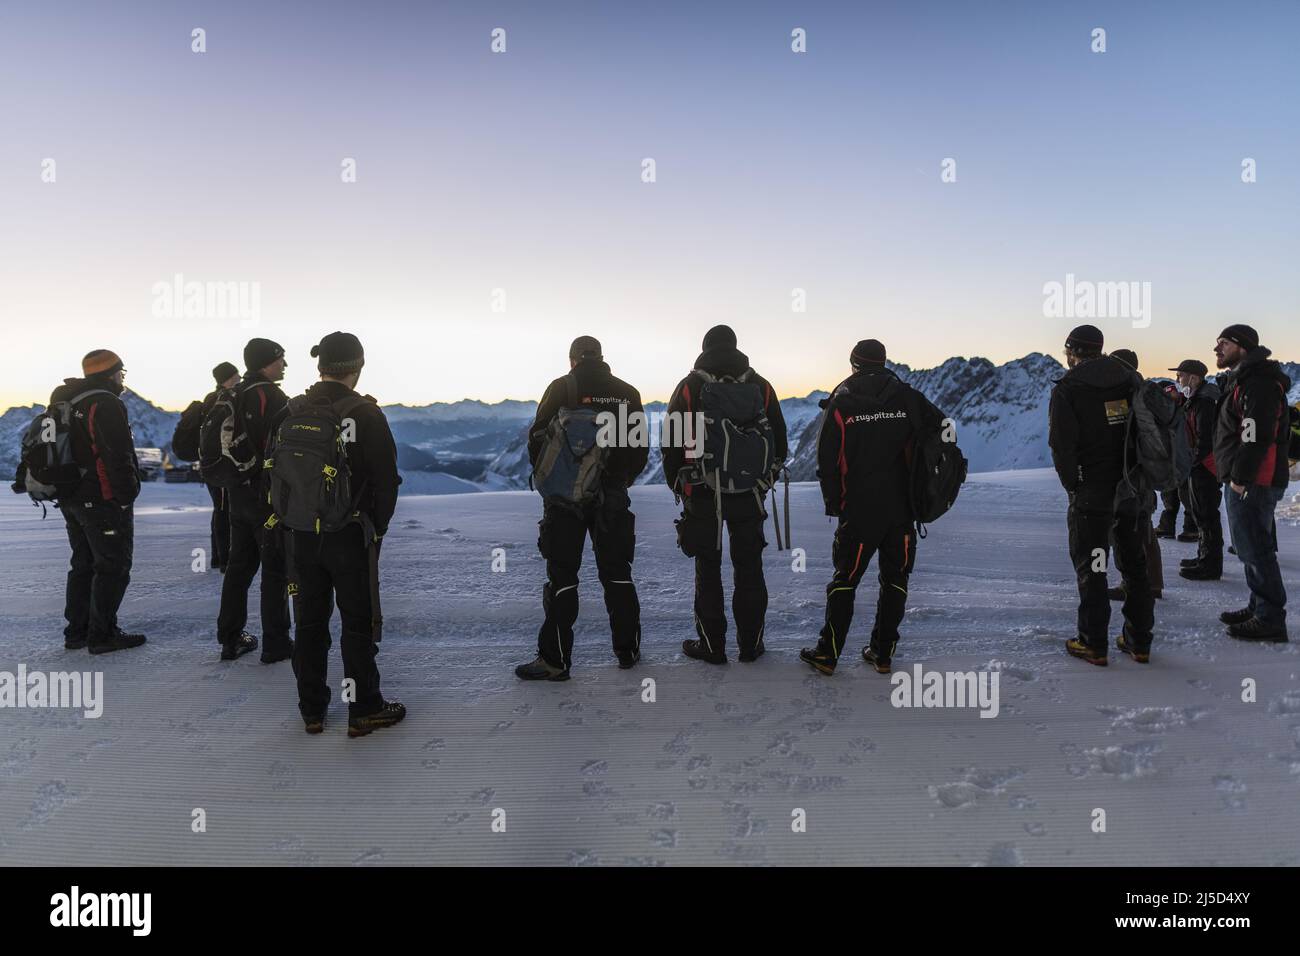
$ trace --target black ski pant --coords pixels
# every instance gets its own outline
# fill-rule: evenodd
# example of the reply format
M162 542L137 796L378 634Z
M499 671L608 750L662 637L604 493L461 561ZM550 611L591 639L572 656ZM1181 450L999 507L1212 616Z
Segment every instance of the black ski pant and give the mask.
M711 653L724 652L727 627L722 578L722 552L719 547L718 506L720 500L722 522L727 532L733 572L732 612L735 620L737 645L742 652L752 651L762 638L768 598L761 553L766 546L763 528L766 513L761 500L752 493L733 494L718 496L697 486L685 501L683 514L677 523L678 541L683 553L695 559L695 585L694 612L696 633Z
M579 509L559 502L547 502L539 527L538 549L547 562L547 581L543 589L544 620L538 632L538 655L553 667L570 668L574 636L573 627L578 615L578 574L588 533L590 535L610 624L614 651L640 651L640 607L631 571L635 547L635 521L626 489L615 485L607 486L598 502Z
M294 602L295 640L292 662L297 681L300 711L305 718L325 714L332 696L327 679L329 649L331 645L330 623L336 603L341 617L341 646L344 677L356 693L345 693L350 718L376 713L383 705L373 629L372 578L374 567L364 531L357 523L336 532L316 533L285 531Z
M1183 512L1183 532L1196 533L1198 529L1195 512L1191 502L1189 484L1185 481L1174 490L1161 492L1162 511L1159 520L1159 528L1172 535L1177 534L1177 517L1181 505Z
M65 640L72 642L86 641L90 646L100 646L110 642L117 626L117 614L129 584L133 557L133 506L122 507L110 501L85 501L67 500L60 504L72 553L65 594Z
M1217 477L1199 464L1192 471L1189 482L1191 504L1199 531L1198 559L1202 565L1214 569L1222 569L1224 540L1220 512L1223 493L1223 488Z
M832 551L834 574L826 588L827 602L824 625L820 633L819 649L838 659L844 649L853 615L857 587L874 555L877 559L879 590L874 624L870 644L882 659L892 659L899 636L898 629L904 615L909 577L915 563L916 535L910 524L896 526L874 534L864 535L842 518L835 533Z
M1111 611L1107 591L1107 571L1114 543L1114 563L1121 576L1126 593L1122 613L1133 643L1138 650L1149 649L1154 623L1154 601L1148 572L1147 539L1151 532L1150 513L1141 507L1136 499L1127 499L1118 510L1115 504L1116 482L1084 482L1071 493L1067 519L1071 560L1075 569L1080 601L1077 616L1077 632L1096 652L1105 653L1109 645L1108 631Z
M211 554L210 567L223 571L228 562L230 546L230 520L223 489L212 486L207 486L213 505L211 524Z
M230 517L230 552L223 583L218 623L218 640L224 644L236 640L245 629L248 621L248 592L254 578L261 568L260 605L264 653L287 650L291 626L289 611L283 532L264 528L272 512L269 503L248 484L226 490Z

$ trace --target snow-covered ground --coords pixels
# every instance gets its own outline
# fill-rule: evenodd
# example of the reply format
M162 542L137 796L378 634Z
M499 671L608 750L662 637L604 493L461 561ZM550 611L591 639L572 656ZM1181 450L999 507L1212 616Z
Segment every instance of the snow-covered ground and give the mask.
M679 641L691 635L691 564L674 549L672 498L662 486L634 488L645 661L630 672L615 668L591 558L586 561L573 681L521 685L511 667L532 656L544 567L535 550L538 497L522 492L403 498L383 555L386 629L380 657L385 690L411 709L403 725L349 741L338 696L323 737L302 733L288 664L219 663L213 630L221 578L192 571L192 549L206 546L206 494L200 486L149 485L137 514L136 566L122 621L151 635L146 649L96 658L61 648L61 588L67 553L62 521L11 495L0 501L0 671L103 670L106 702L99 720L69 710L0 710L0 862L12 864L730 863L753 864L1300 864L1300 662L1296 645L1242 646L1223 636L1216 613L1245 601L1241 566L1229 557L1223 582L1191 585L1175 575L1192 546L1163 542L1167 584L1151 666L1116 655L1104 671L1066 657L1076 597L1065 546L1064 499L1050 470L975 475L954 510L921 542L896 667L1000 671L1001 712L992 720L971 709L894 709L889 679L868 670L857 655L871 625L874 573L867 576L847 654L833 678L815 675L795 658L819 628L832 534L814 485L793 488L795 544L808 550L806 573L769 547L768 655L756 664L710 667L683 658ZM1280 521L1284 575L1294 596L1300 592L1300 534L1291 518ZM1242 679L1258 682L1258 702L1242 702ZM504 548L507 571L492 573L493 548ZM1093 833L1094 808L1106 810L1106 833ZM196 808L206 811L206 833L191 831ZM643 703L643 679L655 680L655 703ZM806 832L791 831L794 810L806 812ZM504 811L505 833L492 830L495 810Z

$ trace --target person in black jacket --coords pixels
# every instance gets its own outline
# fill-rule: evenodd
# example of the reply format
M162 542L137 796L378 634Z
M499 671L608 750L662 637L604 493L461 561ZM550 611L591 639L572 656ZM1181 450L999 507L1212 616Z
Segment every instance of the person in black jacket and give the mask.
M118 613L130 580L134 536L133 505L140 491L139 471L126 407L120 397L124 387L125 370L121 360L113 351L100 349L88 353L82 361L83 379L68 379L51 394L50 406L90 393L74 404L71 432L72 453L84 476L72 495L61 497L58 506L62 512L72 553L65 594L65 649L88 648L92 655L137 647L147 642L144 635L124 632L118 625Z
M1139 515L1149 515L1154 513L1156 502L1153 491L1139 488L1122 481L1117 487L1115 512L1129 520L1140 521ZM1144 544L1148 583L1153 599L1161 599L1164 582L1162 553L1160 548L1158 528L1148 521ZM1139 371L1140 363L1136 353L1128 349L1115 349L1110 352L1110 357L1121 362L1135 373ZM1127 586L1122 580L1119 586L1108 589L1108 600L1122 602L1127 599ZM1190 521L1191 510L1189 506L1185 514L1185 524ZM1116 549L1112 529L1111 547ZM1170 388L1163 387L1165 394L1170 396ZM1185 487L1180 494L1186 499Z
M1286 399L1291 383L1267 348L1261 347L1256 330L1244 325L1231 325L1221 333L1215 349L1217 367L1229 370L1221 379L1213 448L1214 469L1219 480L1229 485L1226 494L1226 508L1233 545L1244 566L1251 597L1247 607L1220 615L1231 637L1246 640L1285 642L1288 638L1285 621L1286 594L1276 556L1277 547L1274 511L1289 481L1288 466L1289 416Z
M378 555L396 507L400 479L395 442L385 416L371 396L361 396L355 391L365 360L361 343L352 333L336 332L326 335L310 354L317 359L321 380L294 402L329 404L346 409L344 437L357 520L334 532L287 531L290 574L294 592L295 632L293 663L299 694L299 707L308 733L321 733L330 699L327 677L330 621L336 603L341 616L341 644L345 679L352 681L354 693L349 701L349 737L359 737L401 721L407 712L402 703L383 699L376 660L382 622L379 602Z
M199 434L203 420L207 417L222 390L236 387L240 381L239 369L230 362L222 362L211 371L217 387L201 400L192 402L181 415L173 435L172 450L173 456L182 460L196 461L198 457ZM214 506L210 526L211 557L210 566L223 574L228 560L230 532L229 512L225 500L224 489L213 485L206 485Z
M915 433L940 427L945 418L935 406L886 367L886 348L875 339L860 341L849 356L853 374L833 390L827 401L818 439L818 476L827 514L839 519L832 550L834 574L828 586L825 620L817 647L801 649L800 658L821 673L831 675L846 644L857 588L874 554L877 558L879 593L870 643L862 650L863 659L879 673L890 673L905 607L909 577L915 562L916 543L910 481L910 457Z
M264 527L271 513L262 479L261 468L254 468L242 483L227 490L230 530L230 551L223 583L217 628L222 660L233 660L258 648L258 639L246 631L249 587L261 567L260 606L264 645L261 656L262 663L274 663L290 659L292 652L286 570L281 533ZM247 371L239 388L236 410L259 457L264 459L274 423L288 401L276 383L282 381L287 364L282 347L273 341L254 337L245 347L244 358Z
M1215 383L1206 381L1208 369L1204 363L1194 359L1183 360L1176 369L1179 390L1186 398L1183 408L1185 430L1192 457L1192 465L1186 485L1190 509L1194 515L1199 537L1197 557L1183 561L1179 575L1190 580L1217 580L1222 576L1223 540L1220 510L1222 487L1213 470L1213 440L1219 390Z
M1174 539L1185 542L1195 541L1199 540L1199 532L1191 502L1189 484L1184 481L1176 489L1160 491L1162 509L1156 528L1156 537ZM1165 386L1165 391L1180 409L1185 409L1187 399L1177 381ZM1181 507L1183 514L1183 529L1180 533L1177 529L1177 517Z
M553 499L545 502L539 529L538 549L547 562L547 580L543 590L544 620L538 632L538 655L534 661L517 666L515 673L521 680L568 680L572 661L573 625L578 615L578 574L586 538L590 534L611 627L613 647L621 669L633 667L640 658L640 606L631 573L635 544L635 522L627 490L645 467L649 456L648 442L620 442L608 451L598 502L580 509L567 502ZM542 397L528 439L529 457L535 471L546 443L548 427L561 408L585 405L616 413L622 405L628 418L644 411L639 391L614 376L603 359L601 343L591 336L579 336L569 349L570 374L553 380Z
M766 514L760 492L714 495L680 441L665 445L662 451L665 481L684 502L684 511L677 525L679 545L687 556L695 558L694 618L698 639L683 642L683 650L689 657L717 664L725 663L726 622L721 574L722 553L719 547L718 508L729 533L731 559L734 571L733 610L740 661L752 662L764 653L763 630L768 598L761 555L766 543L762 529ZM787 430L780 404L771 385L751 368L747 356L738 350L735 332L721 324L707 331L692 371L675 388L666 410L670 421L693 415L701 408L701 387L708 382L729 381L747 383L758 391L774 440L772 482L788 455Z
M1131 399L1142 378L1127 364L1102 353L1104 339L1100 330L1088 324L1072 330L1064 348L1070 370L1054 385L1049 406L1049 445L1057 474L1070 499L1067 517L1070 551L1080 594L1076 637L1066 641L1069 654L1101 667L1108 663L1110 606L1107 598L1106 573L1111 544L1114 540L1115 564L1122 577L1125 599L1122 608L1125 624L1116 646L1139 662L1148 663L1154 623L1154 600L1148 575L1145 547L1155 500L1154 492L1126 496L1117 507L1117 494L1126 482L1125 467Z

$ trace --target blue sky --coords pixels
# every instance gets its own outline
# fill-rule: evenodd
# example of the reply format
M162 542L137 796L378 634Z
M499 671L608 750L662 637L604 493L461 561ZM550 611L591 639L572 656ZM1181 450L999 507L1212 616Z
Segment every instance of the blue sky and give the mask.
M1216 3L597 4L61 4L0 7L0 321L19 357L0 386L0 406L42 400L89 348L112 347L125 357L134 389L176 408L209 386L208 370L257 333L286 345L294 391L313 379L308 347L332 329L357 331L368 349L365 388L385 402L535 397L563 367L570 338L596 333L615 371L651 397L663 397L692 361L705 328L728 321L756 366L786 395L834 384L858 338L882 338L894 359L921 368L958 354L1004 361L1036 350L1057 354L1073 319L1043 316L1043 284L1066 279L1150 282L1150 325L1136 328L1128 317L1098 320L1112 345L1134 347L1151 375L1189 355L1208 361L1215 334L1228 322L1249 321L1282 358L1300 359L1295 263L1300 261L1300 58L1293 55L1300 3ZM256 283L261 299L255 328L229 316L156 315L154 287L179 273L188 281ZM506 53L490 52L490 30L506 29ZM207 53L191 52L192 28L206 29ZM807 30L807 53L790 51L793 28ZM1257 183L1240 181L1244 157L1257 161ZM940 182L940 163L955 158L957 182ZM1090 51L1093 28L1106 29L1106 53ZM356 159L357 182L341 182L341 162ZM657 181L641 182L643 158L655 159ZM794 288L806 290L806 312L791 311ZM56 182L41 181L46 158L56 160ZM505 312L493 311L493 289L505 290Z

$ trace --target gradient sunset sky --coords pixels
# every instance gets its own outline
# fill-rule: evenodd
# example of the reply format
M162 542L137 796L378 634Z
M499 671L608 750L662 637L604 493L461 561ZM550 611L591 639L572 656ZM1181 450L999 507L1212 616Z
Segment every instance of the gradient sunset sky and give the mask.
M567 344L577 333L597 334L615 373L661 399L694 360L704 330L727 321L755 366L788 396L835 384L857 339L882 338L893 360L924 368L955 354L1004 361L1037 350L1058 356L1073 319L1043 317L1043 284L1066 279L1151 282L1152 324L1100 319L1110 346L1135 348L1150 375L1192 355L1212 364L1214 336L1229 321L1253 323L1281 359L1300 360L1300 2L751 3L56 3L0 5L0 322L8 346L0 407L42 401L92 347L118 350L136 392L174 409L211 388L210 367L238 357L249 335L272 337L288 349L291 393L315 380L309 346L334 329L356 331L368 350L362 388L386 403L535 397L566 365ZM260 283L260 321L155 316L153 287L179 274L192 281ZM506 29L507 53L491 53L491 30ZM806 29L808 53L791 52L793 28ZM344 157L357 160L357 183L340 181ZM1093 28L1106 29L1107 53L1091 52ZM791 311L791 289L806 289L807 312ZM957 182L941 183L940 163L955 158ZM191 52L193 28L206 30L207 53ZM1257 183L1240 181L1245 157L1257 161ZM656 160L657 182L641 182L643 158ZM495 288L506 290L506 312L492 312ZM45 159L55 159L56 182L41 181Z

